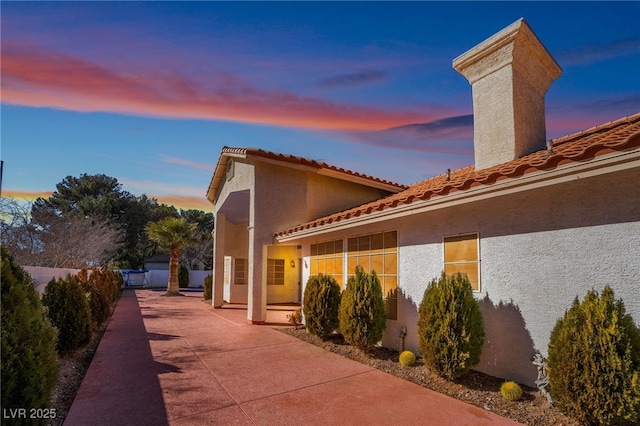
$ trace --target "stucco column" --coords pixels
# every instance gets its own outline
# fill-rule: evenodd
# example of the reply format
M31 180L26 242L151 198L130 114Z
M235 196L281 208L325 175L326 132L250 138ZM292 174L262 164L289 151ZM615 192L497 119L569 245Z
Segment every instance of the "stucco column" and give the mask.
M250 323L255 324L262 324L266 322L266 300L267 296L266 277L266 269L265 265L267 257L266 252L267 248L256 239L256 233L254 228L250 226L249 231L248 279L249 286L248 297L248 307L247 318Z
M222 213L217 213L215 219L215 223L213 239L214 240L213 249L213 262L214 270L213 277L212 300L212 306L217 307L221 307L223 304L224 282L225 231L226 225L226 216Z

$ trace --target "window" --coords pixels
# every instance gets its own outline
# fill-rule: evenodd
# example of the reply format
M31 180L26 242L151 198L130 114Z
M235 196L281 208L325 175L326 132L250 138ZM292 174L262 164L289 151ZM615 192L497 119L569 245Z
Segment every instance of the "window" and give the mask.
M387 319L397 320L397 295L398 273L398 256L397 231L390 231L382 233L366 235L350 238L347 242L348 256L347 260L349 277L354 275L356 266L360 265L368 273L375 271L380 281L382 287L387 315Z
M234 177L234 161L231 159L229 159L226 166L226 180L229 181Z
M248 273L248 259L235 259L234 266L234 278L233 285L247 285Z
M479 262L479 240L477 232L476 234L469 234L444 238L444 272L448 275L452 275L459 272L467 275L474 291L480 291Z
M284 259L267 259L267 285L284 285L284 267L285 263Z
M338 283L343 288L343 240L336 240L327 242L311 245L310 272L311 275L316 275L320 273L332 276Z

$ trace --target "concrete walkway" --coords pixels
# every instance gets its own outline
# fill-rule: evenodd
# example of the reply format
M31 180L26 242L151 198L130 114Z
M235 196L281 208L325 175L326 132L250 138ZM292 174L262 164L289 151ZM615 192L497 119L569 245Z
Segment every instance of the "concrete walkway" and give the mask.
M513 425L517 423L484 410L426 389L375 369L344 358L279 332L268 326L251 326L246 323L246 311L241 309L214 309L203 302L199 293L170 298L163 297L161 292L146 290L125 290L65 421L64 426L87 425L199 425L208 424L233 425ZM283 315L276 311L271 315Z

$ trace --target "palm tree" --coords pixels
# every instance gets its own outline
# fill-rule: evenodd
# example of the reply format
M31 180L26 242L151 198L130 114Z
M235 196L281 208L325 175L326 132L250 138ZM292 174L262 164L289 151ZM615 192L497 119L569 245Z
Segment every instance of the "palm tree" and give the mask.
M183 218L169 217L147 225L146 230L149 238L157 243L162 247L166 247L170 249L169 279L166 296L175 296L179 295L178 267L181 247L189 243L194 241L193 233L197 225L189 223Z

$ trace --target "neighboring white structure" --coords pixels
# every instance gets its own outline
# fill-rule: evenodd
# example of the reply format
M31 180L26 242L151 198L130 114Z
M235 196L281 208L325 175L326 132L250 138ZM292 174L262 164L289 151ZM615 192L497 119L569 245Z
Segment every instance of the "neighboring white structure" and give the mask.
M305 284L310 275L321 272L331 274L344 284L357 264L376 271L383 285L388 318L383 345L398 349L401 326L406 326L405 347L417 353L417 307L429 282L442 273L465 272L470 278L483 315L486 336L479 371L532 386L537 372L530 359L536 350L546 355L551 329L576 297L583 298L590 289L602 290L607 283L624 302L628 313L640 324L640 113L547 143L544 130L544 93L561 70L523 20L518 21L453 61L454 67L468 78L473 86L476 164L417 183L401 191L371 199L354 207L334 210L288 226L295 217L280 221L281 212L296 211L307 200L323 199L322 184L302 193L293 191L284 199L274 167L244 186L247 198L242 209L249 220L249 233L263 235L248 251L246 245L233 252L225 249L226 256L246 256L264 266L270 252L296 247L303 264L300 281ZM246 277L250 295L264 302L266 279L264 273ZM224 258L216 252L215 292L222 292ZM210 186L209 199L215 201L213 194L229 194L228 181ZM247 208L254 192L267 201L264 208ZM216 214L225 214L225 205L217 202ZM227 155L224 149L216 173ZM280 229L268 236L279 223Z

